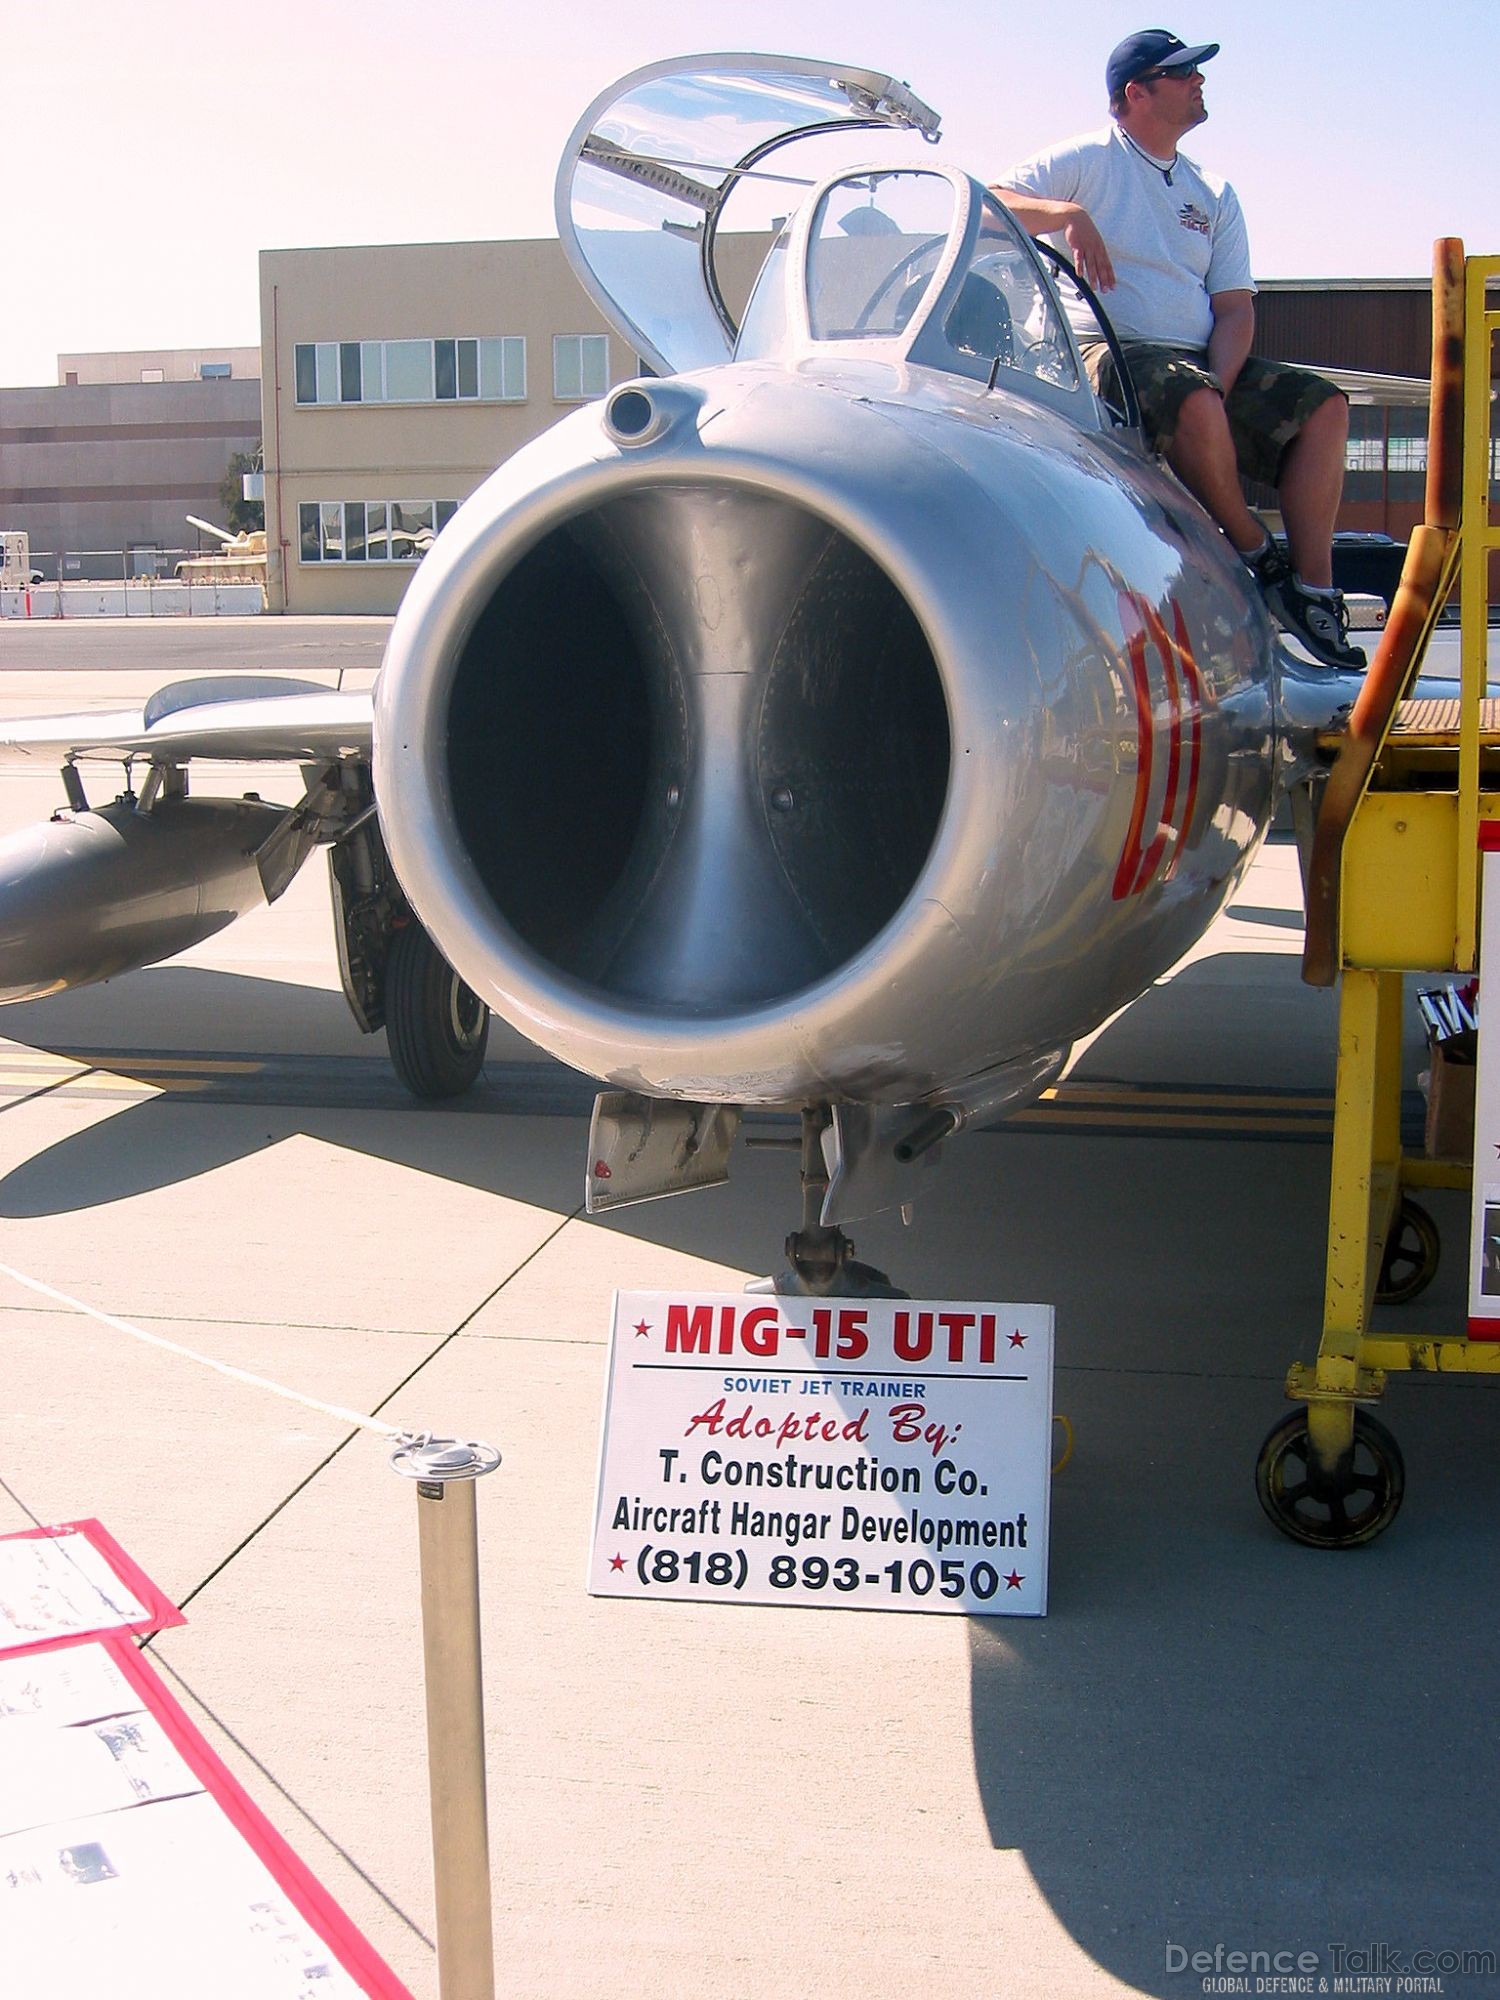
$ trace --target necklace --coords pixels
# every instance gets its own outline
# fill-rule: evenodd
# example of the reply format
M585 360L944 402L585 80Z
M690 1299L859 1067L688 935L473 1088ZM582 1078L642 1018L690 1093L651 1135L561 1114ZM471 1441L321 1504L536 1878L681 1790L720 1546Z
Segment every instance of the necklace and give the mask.
M1178 162L1178 155L1175 150L1170 164L1164 167L1160 161L1141 147L1122 126L1117 126L1120 136L1135 154L1163 176L1165 184L1169 187L1173 185L1172 173Z

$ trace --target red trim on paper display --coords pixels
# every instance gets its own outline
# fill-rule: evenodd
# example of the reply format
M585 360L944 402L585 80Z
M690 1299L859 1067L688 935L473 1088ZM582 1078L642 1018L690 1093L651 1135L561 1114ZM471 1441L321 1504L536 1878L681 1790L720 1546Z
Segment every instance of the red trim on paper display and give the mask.
M300 1914L372 2000L415 2000L408 1987L397 1977L253 1801L168 1690L140 1650L120 1632L104 1637L104 1648L201 1783Z
M1500 820L1482 819L1478 822L1477 839L1478 849L1483 852L1491 852L1500 851Z
M79 1534L101 1555L119 1583L142 1605L146 1615L138 1620L76 1633L59 1633L13 1647L0 1646L0 1658L19 1658L34 1652L104 1639L123 1632L143 1635L187 1623L184 1615L96 1519L85 1519L29 1529L0 1537L0 1541L59 1539L71 1534Z
M1495 1343L1500 1341L1500 1317L1475 1318L1471 1316L1468 1321L1468 1338L1474 1341Z

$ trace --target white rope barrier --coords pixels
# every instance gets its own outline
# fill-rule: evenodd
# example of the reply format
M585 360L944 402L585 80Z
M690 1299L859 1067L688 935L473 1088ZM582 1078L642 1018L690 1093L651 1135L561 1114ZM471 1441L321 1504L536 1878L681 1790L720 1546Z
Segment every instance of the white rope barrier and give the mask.
M494 1972L484 1741L475 1482L500 1464L500 1454L491 1447L404 1429L311 1396L218 1360L96 1308L1 1261L0 1275L114 1331L394 1442L392 1468L416 1483L428 1732L428 1754L441 2000L494 2000Z
M165 1337L147 1331L76 1298L5 1263L0 1263L0 1272L30 1290L51 1299L76 1312L149 1345L193 1361L227 1377L265 1390L278 1396L333 1417L349 1425L388 1439L402 1439L414 1435L410 1430L385 1423L368 1415L301 1393L262 1376L227 1364Z

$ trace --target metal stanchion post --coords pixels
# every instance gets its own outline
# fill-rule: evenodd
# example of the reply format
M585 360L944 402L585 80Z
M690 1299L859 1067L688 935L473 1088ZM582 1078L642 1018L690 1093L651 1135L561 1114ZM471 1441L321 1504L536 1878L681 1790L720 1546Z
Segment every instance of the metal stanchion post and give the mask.
M501 1455L490 1446L424 1436L404 1439L392 1453L392 1466L417 1485L428 1748L440 2000L493 2000L495 1989L487 1822L475 1481L498 1466Z

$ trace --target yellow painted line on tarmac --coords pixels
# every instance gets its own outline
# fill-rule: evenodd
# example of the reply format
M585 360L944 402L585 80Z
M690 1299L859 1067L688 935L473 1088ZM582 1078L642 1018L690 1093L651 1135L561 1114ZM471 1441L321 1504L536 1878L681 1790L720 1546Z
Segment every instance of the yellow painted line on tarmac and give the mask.
M1278 1093L1245 1088L1214 1089L1066 1080L1045 1090L1034 1104L1010 1114L995 1125L1061 1131L1067 1129L1212 1136L1255 1135L1325 1138L1332 1133L1334 1108L1332 1092ZM274 1059L93 1052L78 1057L0 1039L0 1095L11 1101L30 1096L98 1095L120 1097L204 1093L219 1082L260 1077L277 1068Z
M1332 1131L1332 1109L1324 1116L1287 1117L1240 1115L1231 1120L1186 1112L1155 1111L1145 1106L1131 1111L1096 1110L1078 1106L1055 1105L1042 1112L1032 1108L1008 1115L1003 1124L1109 1126L1124 1129L1168 1129L1198 1131L1258 1131L1327 1133Z
M1331 1115L1333 1100L1331 1093L1271 1095L1265 1092L1191 1091L1132 1085L1070 1085L1066 1083L1044 1090L1039 1101L1059 1104L1126 1103L1143 1106L1261 1109L1273 1103L1291 1110L1323 1111Z
M144 1092L191 1092L209 1089L211 1080L204 1078L136 1078L123 1073L89 1068L81 1068L71 1073L60 1069L54 1072L58 1086L49 1094L59 1096L79 1091L120 1091L134 1086ZM11 1087L24 1090L34 1088L44 1073L36 1070L13 1069L0 1063L0 1089Z
M138 1071L165 1071L211 1075L251 1075L260 1073L265 1067L264 1062L251 1060L133 1056L115 1058L100 1055L90 1066L96 1069L114 1069L126 1074Z
M251 1075L260 1073L265 1066L263 1062L248 1060L110 1055L102 1054L90 1060L34 1051L10 1055L0 1043L0 1060L7 1068L49 1075L69 1072L104 1071L127 1075L140 1071L216 1075Z

